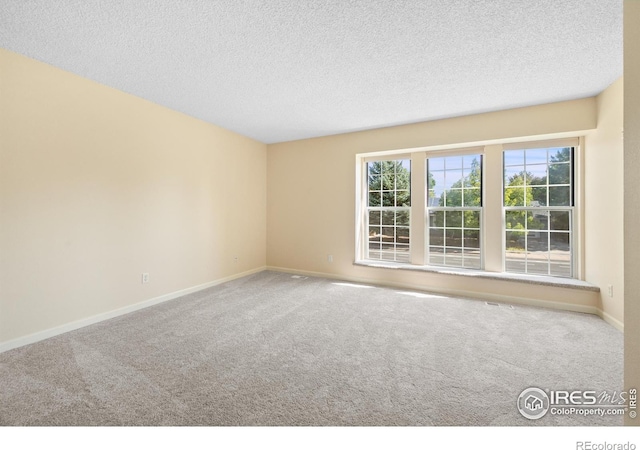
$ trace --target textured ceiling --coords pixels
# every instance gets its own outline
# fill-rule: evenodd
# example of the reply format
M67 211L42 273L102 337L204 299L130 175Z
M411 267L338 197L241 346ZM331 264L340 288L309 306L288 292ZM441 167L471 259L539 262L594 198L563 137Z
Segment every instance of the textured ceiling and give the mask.
M598 94L622 74L622 0L269 0L0 0L0 46L267 143L298 139L585 97Z

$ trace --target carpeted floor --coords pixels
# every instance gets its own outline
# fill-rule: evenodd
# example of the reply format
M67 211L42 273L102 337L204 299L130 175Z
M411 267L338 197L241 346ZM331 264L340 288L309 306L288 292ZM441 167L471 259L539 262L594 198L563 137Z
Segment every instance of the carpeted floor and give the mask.
M523 418L516 409L517 397L524 388L622 390L623 335L596 316L509 305L491 306L482 301L451 298L394 289L366 287L317 278L294 278L286 273L262 272L134 313L0 354L0 425L622 425L621 417L546 416L536 421Z

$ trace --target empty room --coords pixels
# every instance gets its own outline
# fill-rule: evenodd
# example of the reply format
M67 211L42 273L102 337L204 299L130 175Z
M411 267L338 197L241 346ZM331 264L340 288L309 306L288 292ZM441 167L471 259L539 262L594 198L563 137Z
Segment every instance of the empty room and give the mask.
M0 426L426 426L637 425L635 394L640 383L638 278L640 190L635 179L640 159L640 2L615 0L403 2L358 1L8 1L0 0Z

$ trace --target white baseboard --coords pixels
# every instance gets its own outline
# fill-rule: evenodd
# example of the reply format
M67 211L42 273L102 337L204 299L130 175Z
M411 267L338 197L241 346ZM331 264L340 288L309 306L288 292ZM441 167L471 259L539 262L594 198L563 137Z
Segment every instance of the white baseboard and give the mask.
M501 303L513 304L584 313L597 315L610 324L621 331L623 331L623 324L619 321L595 306L533 299L524 297L507 296L489 293L480 293L472 291L453 289L429 288L422 285L374 280L356 277L338 275L327 273L308 271L272 266L267 266L267 270L281 272L339 280L365 284L396 288L401 288L447 295L468 299L476 299Z
M612 316L606 312L600 309L597 309L597 315L599 316L608 323L618 329L619 331L624 332L624 323L617 319Z
M287 268L271 266L257 268L203 284L184 289L146 300L135 304L82 319L25 336L0 343L0 353L30 344L90 325L162 303L230 281L267 270L323 278L388 287L430 292L459 297L484 300L528 306L540 307L593 314L597 315L620 331L624 331L624 323L598 308L591 306L498 295L489 293L481 293L452 289L429 289L424 286L404 283L373 281L369 279Z
M170 293L117 309L75 321L28 335L0 343L0 353L30 344L103 321L156 305L171 300L227 282L266 270L266 267L261 267L195 286Z

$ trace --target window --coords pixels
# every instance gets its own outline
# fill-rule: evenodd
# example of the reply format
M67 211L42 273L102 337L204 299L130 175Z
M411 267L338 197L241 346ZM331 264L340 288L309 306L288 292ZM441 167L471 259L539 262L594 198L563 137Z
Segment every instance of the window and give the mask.
M366 216L368 233L368 242L367 259L405 262L410 262L410 212L411 198L410 181L411 161L406 159L367 162L367 212Z
M358 171L356 226L356 261L401 263L416 266L441 267L570 278L579 278L581 229L579 221L580 190L576 187L580 150L578 137L547 141L496 144L474 147L419 149L406 153L357 155Z
M480 251L482 198L481 179L481 155L467 155L429 158L427 162L427 177L428 191L427 202L428 224L428 264L481 269L481 258Z
M519 150L508 150L504 152L504 199L505 221L505 270L509 272L526 273L568 277L572 277L572 221L574 200L573 189L573 148L569 147L557 148L553 147Z

